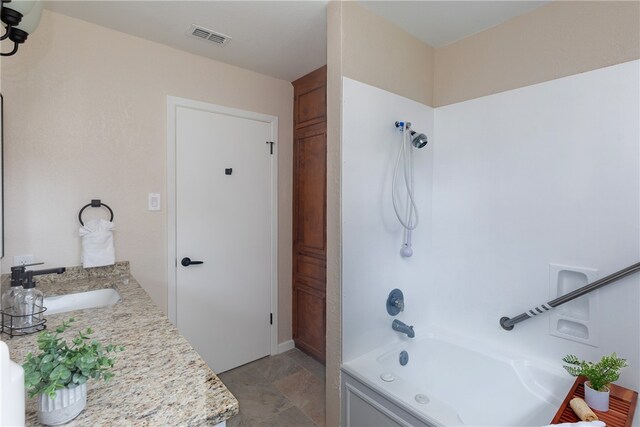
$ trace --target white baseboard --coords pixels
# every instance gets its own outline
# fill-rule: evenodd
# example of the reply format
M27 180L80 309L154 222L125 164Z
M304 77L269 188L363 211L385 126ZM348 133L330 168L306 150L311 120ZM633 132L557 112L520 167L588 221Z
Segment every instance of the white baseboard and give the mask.
M285 352L294 348L295 346L295 344L293 340L289 340L278 344L278 354L281 353Z

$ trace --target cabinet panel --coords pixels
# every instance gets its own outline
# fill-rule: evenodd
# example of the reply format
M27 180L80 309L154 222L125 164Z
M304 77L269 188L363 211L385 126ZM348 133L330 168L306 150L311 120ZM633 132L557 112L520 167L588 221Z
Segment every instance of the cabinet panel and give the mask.
M326 120L326 94L325 87L321 87L302 94L297 97L298 103L296 111L297 119L297 127L303 127L315 123Z
M324 293L303 285L302 283L297 283L295 287L294 294L295 319L294 339L296 346L302 349L323 362L325 361L325 297Z
M326 198L326 131L317 125L317 132L307 132L295 140L295 174L297 178L294 184L294 198L296 225L294 240L299 249L305 249L324 254L325 248Z
M325 260L302 254L298 254L295 258L296 262L294 266L295 271L299 279L305 279L321 283L319 289L324 290L324 284L326 280L326 264Z
M294 127L297 129L306 127L319 122L326 122L326 65L293 82L294 90Z

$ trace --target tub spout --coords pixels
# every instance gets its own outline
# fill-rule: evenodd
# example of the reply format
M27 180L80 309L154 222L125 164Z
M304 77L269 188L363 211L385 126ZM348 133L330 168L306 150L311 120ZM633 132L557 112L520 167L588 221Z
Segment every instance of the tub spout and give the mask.
M409 326L404 323L401 321L396 319L392 323L392 329L399 332L406 334L409 338L413 338L415 337L415 333L413 329L413 326Z

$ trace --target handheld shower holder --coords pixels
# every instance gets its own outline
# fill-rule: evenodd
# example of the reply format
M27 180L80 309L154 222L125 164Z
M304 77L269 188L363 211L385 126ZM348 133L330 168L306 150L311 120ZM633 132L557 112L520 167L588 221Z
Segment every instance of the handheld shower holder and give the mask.
M400 131L409 130L411 127L411 122L397 121L396 120L395 125Z

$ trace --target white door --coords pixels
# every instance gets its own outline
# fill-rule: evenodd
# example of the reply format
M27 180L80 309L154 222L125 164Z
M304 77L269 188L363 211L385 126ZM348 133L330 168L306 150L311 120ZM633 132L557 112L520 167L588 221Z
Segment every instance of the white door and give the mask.
M176 305L176 319L178 329L213 370L220 373L270 354L271 343L272 229L272 156L267 141L272 141L272 123L192 108L177 106L176 111ZM203 263L187 265L186 258Z

